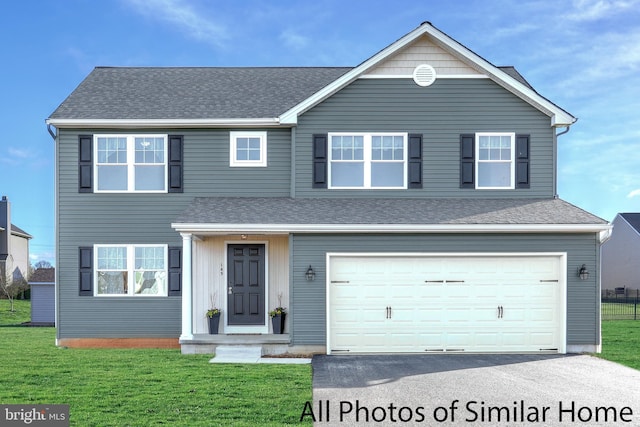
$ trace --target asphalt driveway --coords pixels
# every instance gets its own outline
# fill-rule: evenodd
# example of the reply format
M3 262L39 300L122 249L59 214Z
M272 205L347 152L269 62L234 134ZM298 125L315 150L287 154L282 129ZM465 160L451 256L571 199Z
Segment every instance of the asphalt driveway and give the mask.
M360 426L364 425L395 426L411 425L428 426L640 426L640 372L617 364L586 355L475 355L451 354L447 355L401 355L315 356L312 361L313 371L313 405L307 405L301 414L305 419L314 419L317 426Z

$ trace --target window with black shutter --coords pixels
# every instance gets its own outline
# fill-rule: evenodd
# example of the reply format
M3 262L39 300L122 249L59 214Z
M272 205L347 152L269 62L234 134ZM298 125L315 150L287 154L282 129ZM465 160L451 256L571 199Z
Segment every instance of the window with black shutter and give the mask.
M312 188L327 188L327 171L328 149L328 138L327 134L313 134L313 177Z

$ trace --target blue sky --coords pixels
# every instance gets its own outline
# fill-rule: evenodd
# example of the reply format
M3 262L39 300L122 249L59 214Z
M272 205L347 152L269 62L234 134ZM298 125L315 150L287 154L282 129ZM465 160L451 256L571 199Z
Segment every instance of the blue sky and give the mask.
M32 263L42 259L54 263L54 144L43 122L95 66L356 66L426 20L495 65L514 65L537 91L580 119L566 135L559 137L559 197L610 221L617 212L640 212L640 0L475 1L355 0L269 1L216 0L26 0L5 2L0 17L1 88L0 195L7 195L12 203L12 222L35 236L31 242Z

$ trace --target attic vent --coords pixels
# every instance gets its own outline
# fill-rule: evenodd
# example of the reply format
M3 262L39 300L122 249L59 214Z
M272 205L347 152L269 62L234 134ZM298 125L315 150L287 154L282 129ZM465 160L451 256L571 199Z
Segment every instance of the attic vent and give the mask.
M436 79L436 72L434 68L430 65L426 64L421 64L416 67L413 73L413 79L416 84L423 87L430 86Z

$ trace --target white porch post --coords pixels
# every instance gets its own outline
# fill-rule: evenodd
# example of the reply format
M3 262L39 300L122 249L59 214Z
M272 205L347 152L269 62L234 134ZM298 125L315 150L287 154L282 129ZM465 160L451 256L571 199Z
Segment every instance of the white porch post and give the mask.
M192 234L188 233L181 233L183 245L182 252L182 330L180 340L189 340L193 339L192 311L193 311L192 290Z

